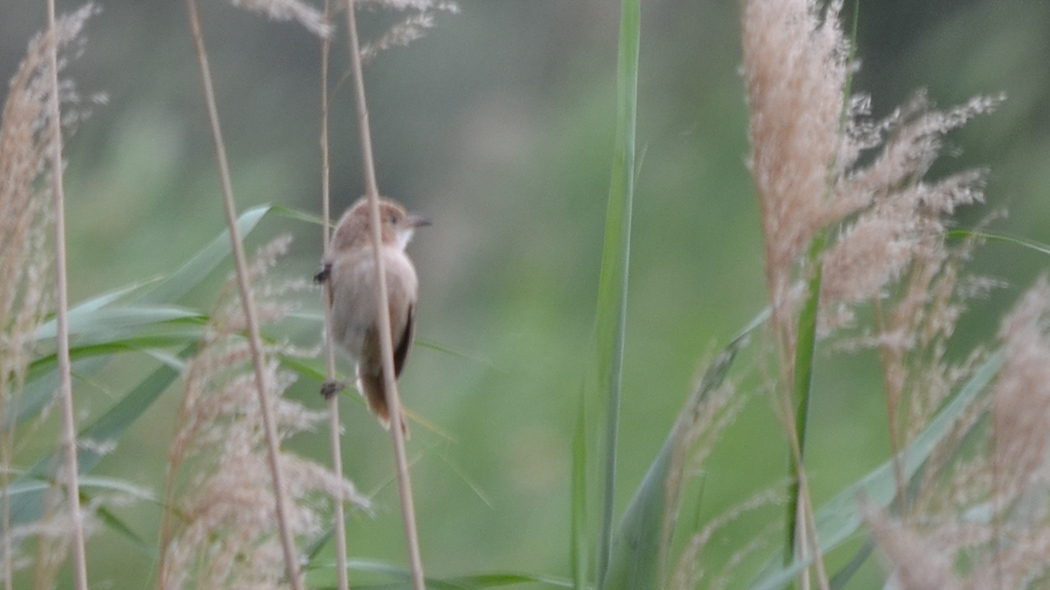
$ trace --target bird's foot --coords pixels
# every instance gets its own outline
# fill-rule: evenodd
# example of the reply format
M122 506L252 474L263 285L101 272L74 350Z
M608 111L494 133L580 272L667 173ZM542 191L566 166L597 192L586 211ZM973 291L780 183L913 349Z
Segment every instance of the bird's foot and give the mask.
M336 394L346 388L345 383L338 381L325 381L321 387L321 394L326 400L329 399Z
M316 284L320 284L325 282L329 279L331 272L332 267L331 263L325 263L323 266L321 271L314 275L313 279Z

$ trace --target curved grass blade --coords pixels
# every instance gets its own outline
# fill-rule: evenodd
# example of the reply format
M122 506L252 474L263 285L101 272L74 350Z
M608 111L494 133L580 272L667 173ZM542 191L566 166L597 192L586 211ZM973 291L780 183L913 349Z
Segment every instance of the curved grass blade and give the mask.
M280 354L278 357L282 365L291 369L301 376L323 383L326 379L326 375L325 368L322 363L315 359L303 359L292 355Z
M955 239L963 239L976 238L989 241L1006 243L1023 247L1045 255L1050 255L1050 246L1030 239L1005 235L981 230L958 229L948 230L948 237Z
M279 205L274 205L269 208L270 212L283 217L308 223L320 226L324 225L324 220L321 216L300 210Z
M104 354L128 350L121 342L134 349L133 338L141 331L151 326L163 326L164 334L156 335L160 338L170 337L170 345L181 346L199 339L199 327L206 318L199 313L188 309L168 305L196 286L230 254L230 241L225 231L169 277L126 287L100 295L79 304L70 310L71 334L79 338L70 349L75 374L87 375L96 372L106 361ZM55 358L52 353L33 360L19 403L18 412L0 419L0 431L38 416L53 398L57 385L57 378L54 372ZM246 236L273 207L261 206L246 210L237 221L242 232ZM39 327L36 336L38 340L54 337L54 321ZM132 304L121 307L109 307L118 301L137 292L142 294L132 298Z
M93 504L96 493L88 493L87 490L96 490L100 493L118 494L140 500L146 500L157 505L158 501L150 492L121 479L98 477L86 477L81 480L81 503L88 505ZM136 549L151 559L157 559L158 555L155 545L140 536L118 516L105 505L99 505L95 510L94 514L105 526L126 540Z
M120 352L145 352L149 354L154 349L169 348L188 345L186 343L198 341L202 332L201 324L195 323L175 330L167 330L157 335L140 335L127 338L110 340L97 344L88 344L71 348L70 353L72 360L79 360L96 357L107 357ZM36 379L53 370L56 364L55 354L51 354L36 359L30 364L29 373L32 379Z
M123 434L125 430L141 416L175 380L180 375L176 370L166 365L162 365L142 381L122 399L90 426L82 430L78 435L78 439L98 442L115 441ZM89 471L101 460L102 455L89 449L81 448L78 454L78 465L81 472ZM180 358L188 358L196 351L196 343L187 347L179 353Z
M414 341L416 347L426 348L447 354L456 358L469 361L478 365L482 365L494 369L499 369L493 362L482 357L465 352L429 339L416 337Z
M830 581L831 590L842 590L859 570L874 551L875 547L875 542L873 537L869 536L847 564L834 575Z
M82 302L73 307L69 311L70 315L87 313L98 310L115 303L126 296L136 291L145 289L156 282L159 282L159 278L154 280L122 287L116 290L104 293ZM44 325L51 324L49 331L51 335L47 337L54 338L54 320L52 319ZM43 325L37 330L42 329ZM53 313L49 317L53 317Z
M141 303L171 303L176 301L198 284L213 271L230 255L231 249L229 230L225 230L207 246L195 255L173 274L162 280L151 289L136 299ZM242 213L236 222L241 235L245 236L253 230L267 213L273 210L272 206L265 205L251 208Z
M96 344L83 342L70 348L70 356L73 362L72 371L74 376L89 375L101 368L108 360L111 355L122 352L145 352L152 355L152 349L180 347L199 340L204 318L161 322L157 334L144 334L123 338L113 335L115 339ZM25 385L19 398L18 410L0 419L0 432L38 416L54 397L58 381L56 370L57 360L54 352L37 358L30 364Z
M88 492L89 489L101 493L115 493L141 500L156 502L152 495L139 487L120 479L100 477L85 477L80 482L82 504L90 504L97 494ZM152 543L146 541L103 505L95 509L94 513L101 522L121 536L125 538L137 549L153 559L158 555ZM31 497L45 494L53 486L50 482L37 479L22 479L12 484L7 491L11 498L17 498L21 496Z
M93 333L81 339L69 350L73 376L90 375L101 368L113 354L124 352L135 352L159 348L184 346L199 339L205 318L196 312L171 312L181 319L169 320L169 312L161 311L152 316L148 313L137 317L123 316L126 321L121 327L107 334ZM27 374L27 378L20 397L17 412L4 416L0 422L0 432L38 416L54 397L57 386L57 356L53 352L34 359L30 364ZM163 326L157 335L141 334L143 330L152 326ZM97 328L104 331L109 328L100 323ZM156 323L150 323L151 316Z
M839 494L817 511L816 521L822 554L838 547L859 529L863 521L861 514L861 504L884 507L892 501L897 491L892 458ZM950 432L957 419L965 412L997 373L1002 364L1003 357L1001 351L992 355L978 368L973 376L901 454L902 471L908 480L914 476L936 447ZM782 555L778 555L768 561L749 588L753 590L779 590L788 586L804 568L809 566L810 560L796 560L785 566Z
M83 478L83 488L96 490L101 493L115 493L131 497L135 499L156 502L155 498L148 491L125 480L108 477L89 477ZM17 481L13 482L7 491L12 498L24 495L32 495L48 489L52 484L48 480L32 478L21 478ZM0 496L5 492L0 491Z
M136 549L147 557L153 560L157 560L159 555L154 544L144 539L125 523L114 513L105 506L101 506L96 509L94 514L105 526L126 540ZM91 501L90 497L84 494L81 494L85 501Z
M508 572L496 572L443 578L427 577L426 584L428 589L451 590L479 590L523 584L541 584L558 588L572 588L572 583L569 579L553 576ZM382 589L411 589L411 573L408 569L376 561L375 560L349 560L348 565L351 570L381 576L395 581L391 583L367 585L355 583L354 588L375 590Z
M57 359L55 355L51 354L44 360L49 363L48 370L42 371L37 376L33 376L33 367L38 361L31 364L30 375L22 389L18 402L17 411L5 414L0 421L0 432L19 425L38 416L55 397L59 381L56 369ZM89 358L73 361L71 370L74 375L90 373L99 369L105 362L105 358Z
M147 326L170 321L190 319L203 320L204 316L199 312L182 307L167 305L128 305L130 306L108 307L86 311L79 313L70 312L69 323L70 338L76 338L79 342L104 342L108 340L123 338ZM35 334L37 340L51 339L55 337L55 323L51 321L40 326Z
M130 425L135 422L178 377L178 371L164 364L142 381L128 394L90 426L78 433L78 440L98 443L89 447L81 445L78 449L78 469L81 474L89 473L103 457L99 449L109 441L117 440ZM45 490L41 489L33 493L26 493L11 497L11 522L14 527L39 520L43 514ZM12 484L12 488L34 482L50 482L51 471L58 462L60 451L56 451L37 461L28 473L16 479ZM195 344L180 352L181 357L190 356L195 348Z

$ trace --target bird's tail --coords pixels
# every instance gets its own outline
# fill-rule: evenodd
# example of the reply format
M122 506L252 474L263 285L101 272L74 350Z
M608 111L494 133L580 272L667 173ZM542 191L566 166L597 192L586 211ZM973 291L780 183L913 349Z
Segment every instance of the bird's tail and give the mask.
M389 430L390 425L389 406L385 390L384 374L381 368L375 373L364 371L358 369L358 389L364 396L372 413L376 416L383 428ZM402 411L401 422L401 427L406 439L410 437L406 420Z

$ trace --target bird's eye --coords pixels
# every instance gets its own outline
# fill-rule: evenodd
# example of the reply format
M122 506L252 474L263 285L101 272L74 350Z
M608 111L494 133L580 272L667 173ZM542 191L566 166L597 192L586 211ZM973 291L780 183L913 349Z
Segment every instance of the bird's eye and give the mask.
M397 216L392 214L389 218L389 222L392 224L396 225L399 221Z

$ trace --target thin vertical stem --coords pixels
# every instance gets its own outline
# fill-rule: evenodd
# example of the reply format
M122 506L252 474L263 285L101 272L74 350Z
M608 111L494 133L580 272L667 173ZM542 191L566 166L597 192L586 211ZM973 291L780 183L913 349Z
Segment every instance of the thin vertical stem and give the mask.
M237 280L245 315L267 448L274 490L276 514L288 580L293 590L301 590L302 585L291 528L288 522L287 501L280 464L278 437L269 392L273 390L265 365L264 353L246 259L238 225L232 186L214 93L211 74L195 0L186 0L193 39L200 69L211 131L215 148L225 213L235 262Z
M335 538L336 546L336 561L338 576L338 589L343 590L349 590L347 555L347 537L345 521L344 501L342 497L334 497ZM330 442L332 458L332 469L335 474L341 476L343 471L340 444L341 446L338 394L332 394L328 399Z
M331 41L328 35L322 38L321 73L321 96L322 208L323 224L322 229L323 249L327 261L330 247L330 170L328 124L329 111L328 98L328 74ZM347 566L347 544L343 498L333 497L334 511L337 573L339 590L349 590ZM338 393L332 392L327 397L328 408L332 470L340 478L343 474L340 429L339 398ZM331 330L326 330L325 346L326 368L326 383L334 383L336 378L334 346ZM330 281L325 281L324 294L325 326L331 326ZM328 23L331 11L330 0L325 0L325 19Z
M363 65L361 57L358 33L356 23L355 0L347 0L347 10L349 45L351 56L356 108L360 130L360 137L362 152L362 161L367 193L370 200L374 197L378 198L379 192L376 174L370 127L363 77ZM382 240L376 240L373 245L377 252ZM377 282L385 292L385 281L381 280ZM377 214L373 221L378 221L378 206L375 210ZM375 235L379 235L377 224L373 223L376 228ZM388 313L380 316L388 318ZM389 326L387 326L387 335L389 335ZM376 258L381 263L381 258Z
M405 447L404 433L401 427L403 416L393 359L393 348L385 268L381 250L379 199L363 75L363 70L356 21L354 0L347 0L347 15L351 58L366 187L370 208L370 220L377 278L377 295L379 314L379 328L385 387L390 413L391 433L393 441L403 519L414 590L425 590L425 579L416 526L411 484Z
M51 184L54 206L55 230L57 358L60 379L59 388L62 410L63 432L63 444L65 451L65 482L72 529L72 541L75 587L79 590L87 590L88 586L83 522L80 504L78 476L77 441L71 379L71 363L69 351L68 313L68 295L67 291L62 142L59 97L57 47L58 43L54 0L47 0L48 22L48 53L50 84L49 105L51 164Z

